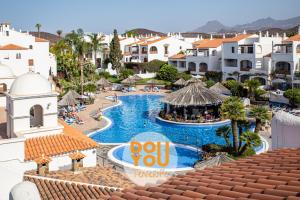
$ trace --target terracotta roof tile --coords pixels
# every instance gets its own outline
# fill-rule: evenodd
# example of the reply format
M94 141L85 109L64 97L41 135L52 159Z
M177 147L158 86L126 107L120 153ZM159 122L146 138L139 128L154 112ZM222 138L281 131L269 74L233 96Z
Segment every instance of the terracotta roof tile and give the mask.
M186 55L181 53L177 54L176 54L168 58L171 59L185 59L186 57Z
M25 160L33 160L42 156L43 154L50 157L80 150L85 150L95 148L99 145L94 141L79 131L69 126L65 122L59 121L64 126L63 133L54 135L45 136L30 138L25 140Z
M266 200L297 199L300 195L300 148L296 149L284 149L276 150L259 155L249 157L245 159L240 159L231 163L227 163L218 167L208 168L201 170L197 170L173 177L165 183L159 186L153 187L140 187L138 192L133 193L142 199L147 196L156 199L211 199L216 200L247 199ZM126 190L119 194L121 198L125 198Z
M163 37L161 37L157 39L152 40L148 40L142 43L140 43L140 46L148 46L148 45L156 43L169 38L170 37L165 36Z
M35 38L35 42L50 42L47 40L42 38L36 37Z
M111 193L118 190L113 189L109 188L103 188L102 186L92 185L88 185L75 183L71 183L60 180L49 180L35 177L31 177L25 176L23 180L28 181L35 183L37 187L40 194L42 200L55 199L55 200L76 199L92 200L93 199L105 199L109 197L110 197Z
M289 42L294 41L300 41L300 34L296 34L298 35L295 35L285 40L285 41Z
M22 47L18 45L12 44L6 44L8 45L0 46L0 50L26 50L29 48Z

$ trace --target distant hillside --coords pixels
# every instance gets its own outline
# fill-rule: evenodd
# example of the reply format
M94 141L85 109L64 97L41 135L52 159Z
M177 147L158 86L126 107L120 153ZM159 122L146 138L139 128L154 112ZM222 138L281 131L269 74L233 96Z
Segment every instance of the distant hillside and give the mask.
M253 30L257 31L269 29L272 30L273 28L284 29L290 29L295 27L296 26L300 25L300 16L296 17L290 18L289 19L279 20L274 19L270 17L266 18L259 19L255 21L248 23L240 25L236 25L231 27L223 25L221 22L217 21L216 20L207 22L206 24L192 31L193 32L217 33L215 32L223 33L228 33L241 32L244 30L249 31Z
M265 34L267 30L268 31L270 35L276 35L277 33L281 35L283 35L283 33L287 33L285 34L289 37L292 36L296 34L298 34L298 26L295 26L295 27L287 29L274 28L270 28L258 30L249 30L246 32L251 33L258 33L260 31L264 34Z
M142 35L152 35L150 34L154 35L165 36L167 35L164 33L151 30L142 28L135 28L137 29L133 29L125 32L123 35L127 34L128 36L133 35L131 36Z
M51 33L45 32L40 32L40 38L42 38L50 41L51 44L55 43L61 39L62 38L57 35ZM39 37L39 33L37 32L36 32L32 31L34 32L30 32L28 33L36 37Z

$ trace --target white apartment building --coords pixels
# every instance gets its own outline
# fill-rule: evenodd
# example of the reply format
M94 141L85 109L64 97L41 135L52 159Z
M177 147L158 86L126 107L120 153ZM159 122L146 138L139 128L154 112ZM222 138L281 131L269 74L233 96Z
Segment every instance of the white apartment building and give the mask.
M169 57L169 64L177 67L178 71L182 72L185 71L190 71L191 74L196 75L205 75L205 72L210 71L221 71L222 44L227 38L220 38L216 39L210 38L212 39L202 39L198 41L193 43L193 49L187 49L184 55L180 54Z
M131 44L125 46L125 49L123 61L126 62L135 62L139 63L148 62L157 59L157 60L168 61L168 57L175 54L179 53L180 51L184 51L192 47L192 44L181 40L175 37L169 36L164 37L156 36L154 37L146 38L142 38L138 41Z
M223 42L222 49L222 64L223 80L234 79L243 82L249 79L253 78L257 79L264 85L268 84L268 76L271 72L271 59L270 54L272 51L272 43L280 42L284 39L278 35L274 36L269 36L268 32L263 37L261 33L259 35L253 34L248 34L244 33L237 36L233 38Z
M273 45L271 57L272 59L272 71L276 71L275 72L278 78L280 78L286 76L290 78L290 80L295 77L293 76L295 73L300 71L300 25L299 27L298 34L282 41L277 43L274 42Z
M33 36L23 32L14 30L9 23L0 23L0 62L10 67L14 75L18 76L27 72L31 70L42 75L47 78L51 75L56 75L56 61L54 55L49 52L49 41L39 38Z

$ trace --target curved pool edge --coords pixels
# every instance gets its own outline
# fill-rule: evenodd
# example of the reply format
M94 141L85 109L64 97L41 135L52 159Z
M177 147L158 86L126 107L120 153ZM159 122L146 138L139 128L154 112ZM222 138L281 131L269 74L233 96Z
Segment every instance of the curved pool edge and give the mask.
M199 126L204 126L208 125L209 126L214 125L227 124L227 123L231 121L228 119L221 121L216 122L200 123L194 123L182 122L178 122L167 120L164 119L158 116L156 116L156 119L163 122L172 124L183 125Z
M263 148L262 148L257 151L256 150L256 154L260 154L268 151L270 146L269 142L263 137L260 135L259 134L260 140L261 138Z
M147 167L135 166L132 164L119 160L118 159L114 157L113 152L119 148L120 148L130 145L127 143L122 143L124 144L115 147L109 150L107 154L108 158L112 161L118 164L128 168L140 170L156 171L160 171L163 170L167 172L181 172L195 170L193 167L189 167L173 168L165 169L153 168ZM197 148L191 146L185 145L180 144L172 143L172 145L187 149L194 150L192 151L197 151ZM200 147L199 150L200 148L202 152L202 150Z

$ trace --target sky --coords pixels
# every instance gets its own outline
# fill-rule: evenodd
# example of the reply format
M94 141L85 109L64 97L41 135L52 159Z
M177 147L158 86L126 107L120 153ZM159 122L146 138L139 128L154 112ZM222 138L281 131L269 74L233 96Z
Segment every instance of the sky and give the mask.
M87 32L99 32L110 33L115 28L122 33L133 28L146 28L163 32L180 32L191 31L211 20L217 20L225 25L230 26L251 22L261 18L271 17L275 19L284 19L299 16L300 0L43 0L1 0L0 9L0 22L10 22L18 30L35 30L35 24L38 23L42 24L41 31L46 31L54 33L59 29L66 33L77 28L81 28Z

